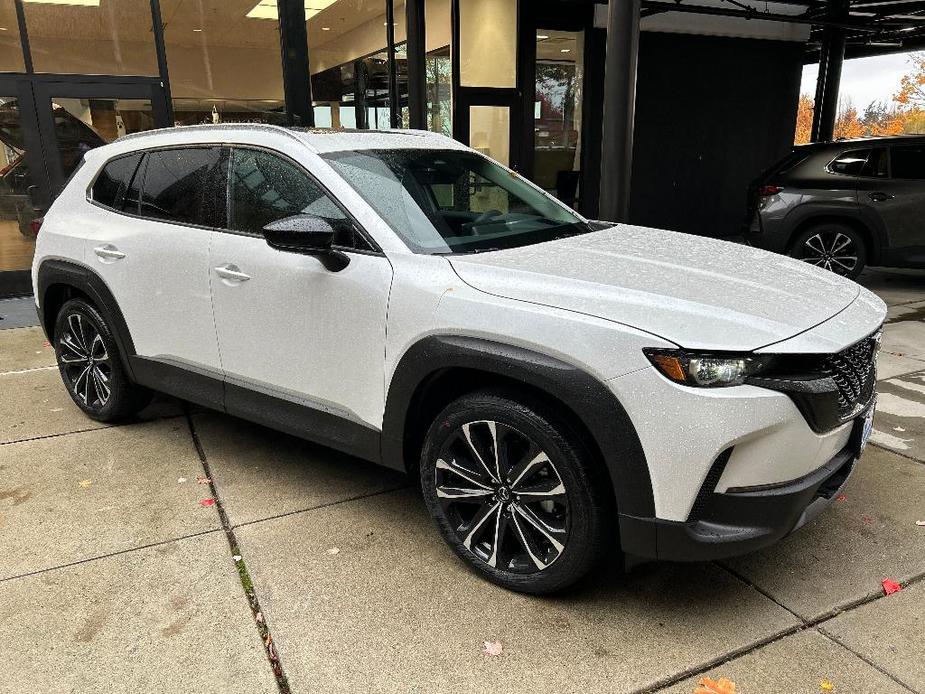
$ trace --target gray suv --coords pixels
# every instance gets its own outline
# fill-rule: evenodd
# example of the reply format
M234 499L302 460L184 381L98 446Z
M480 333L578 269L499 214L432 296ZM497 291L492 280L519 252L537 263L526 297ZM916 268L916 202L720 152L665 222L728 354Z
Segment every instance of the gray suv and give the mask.
M798 146L786 157L760 175L749 187L745 237L752 245L798 258L850 278L856 277L866 265L925 268L925 136L896 136L839 141Z

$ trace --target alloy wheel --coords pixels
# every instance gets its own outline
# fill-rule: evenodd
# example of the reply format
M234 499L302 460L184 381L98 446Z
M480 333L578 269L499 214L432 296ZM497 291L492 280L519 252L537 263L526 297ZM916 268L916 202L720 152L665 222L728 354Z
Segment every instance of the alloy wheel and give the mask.
M65 377L72 390L83 403L90 408L101 409L107 404L111 395L112 364L104 341L99 331L85 316L75 312L67 316L66 326L59 340L59 360Z
M539 445L516 429L497 421L474 421L462 425L448 437L441 449L435 468L436 497L460 543L489 566L496 569L521 574L535 573L547 569L563 554L569 535L569 509L565 486L553 463Z
M858 251L854 241L844 233L837 231L822 231L811 236L803 243L801 259L805 262L818 266L843 276L850 276L859 263Z

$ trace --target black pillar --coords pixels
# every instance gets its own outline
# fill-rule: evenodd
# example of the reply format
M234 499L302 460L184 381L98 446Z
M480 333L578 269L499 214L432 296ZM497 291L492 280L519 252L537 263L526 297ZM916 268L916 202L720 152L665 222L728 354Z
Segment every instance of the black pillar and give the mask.
M287 120L289 124L310 127L314 125L307 41L305 9L303 0L278 0L278 10L282 63L283 87Z
M811 141L828 141L833 139L835 123L837 117L840 82L846 43L844 28L829 26L824 31L821 49L814 108ZM848 10L848 0L830 0L828 18L837 21L846 17Z
M359 59L354 62L354 99L356 128L361 130L369 128L367 104L368 84L368 70L364 59Z
M162 18L159 0L151 0L152 24L158 68L165 99L167 115L169 121L168 125L175 125L174 117L165 43ZM31 56L27 54L28 62L26 66L28 72L32 72ZM16 3L17 11L21 10L21 3Z
M406 32L407 74L408 84L409 128L427 130L426 62L425 53L425 13L424 0L406 0Z
M609 0L604 85L603 112L603 129L601 149L601 174L599 216L602 220L619 222L627 220L628 215L633 149L633 139L640 14L640 0Z

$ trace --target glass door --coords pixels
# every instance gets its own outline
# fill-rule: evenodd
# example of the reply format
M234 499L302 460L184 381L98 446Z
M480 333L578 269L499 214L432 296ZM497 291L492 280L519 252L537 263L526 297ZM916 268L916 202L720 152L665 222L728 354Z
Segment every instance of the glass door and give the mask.
M35 85L35 99L40 133L44 147L50 199L56 195L79 164L85 152L128 134L170 125L165 96L158 82L73 82L43 81Z
M549 29L536 29L536 42L533 165L533 181L572 207L578 207L580 195L582 111L584 66L584 31L565 31Z
M453 124L454 138L517 172L521 168L520 131L519 125L522 120L522 100L518 94L512 90L485 90L460 88L457 93L455 108L456 113Z

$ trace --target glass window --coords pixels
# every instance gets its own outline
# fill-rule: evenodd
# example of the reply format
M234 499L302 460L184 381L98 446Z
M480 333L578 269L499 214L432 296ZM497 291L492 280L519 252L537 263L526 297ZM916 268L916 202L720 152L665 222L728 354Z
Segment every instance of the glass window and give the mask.
M227 172L225 150L218 147L204 148L186 148L167 150L155 150L147 153L140 213L145 217L172 222L186 223L212 227L224 227Z
M38 72L59 73L136 75L156 75L158 71L153 35L150 0L88 0L65 2L61 0L26 0L23 5L34 69Z
M35 182L28 164L18 99L4 96L0 100L0 272L14 270L26 270L31 264L35 246L35 237L30 226L30 221L39 214L33 207L29 192Z
M462 86L512 88L516 86L517 24L517 0L466 0L459 5L460 31L460 82Z
M0 72L24 72L25 70L18 23L14 0L0 0Z
M581 152L582 100L584 33L547 30L538 30L536 38L536 78L534 114L534 182L570 205L577 204Z
M868 177L888 177L888 163L887 150L884 148L877 148L872 150L865 165L862 170L861 175Z
M834 173L849 175L859 175L864 167L870 154L870 149L854 150L843 153L829 164L829 169Z
M425 45L426 49L425 64L427 99L427 129L452 137L452 76L451 53L451 21L450 0L425 0Z
M590 231L590 227L567 209L517 176L484 157L465 151L411 150L383 150L333 153L326 157L342 177L368 201L413 251L424 253L466 253L522 246Z
M891 150L892 168L892 178L915 179L925 179L925 145L893 147Z
M164 36L176 124L192 124L234 122L265 122L283 124L285 116L277 9L275 0L160 0L161 12L165 25Z
M130 183L141 160L141 153L117 158L105 165L99 174L92 188L92 198L94 202L115 209L121 209L122 201Z
M505 106L470 106L470 147L488 156L505 165L509 165L510 153L510 109Z
M337 203L310 177L301 168L281 157L262 150L235 148L233 154L230 200L231 204L230 229L237 231L260 234L265 226L274 221L288 217L303 214L321 217L328 221L335 230L335 245L346 247L369 249L368 245L355 231L354 225Z
M387 30L386 0L307 0L307 28L313 101L316 125L322 127L367 129L371 128L386 129L391 127L391 106L389 96L389 68ZM396 41L404 39L403 22L395 21ZM404 5L394 11L396 20L403 19Z
M51 102L57 146L57 152L65 179L69 177L80 163L86 151L113 141L127 134L154 129L151 101L138 99L88 99L55 97Z

